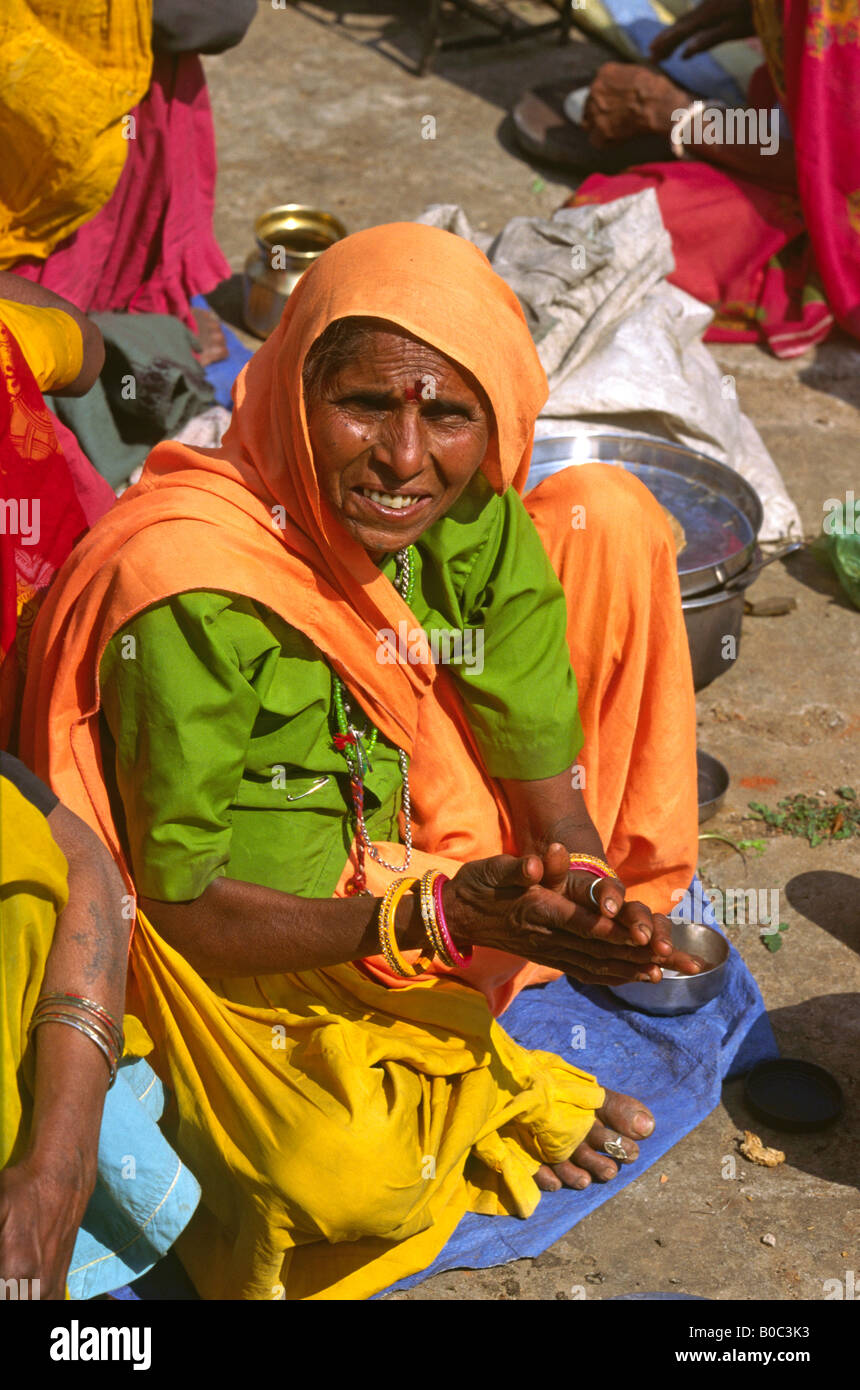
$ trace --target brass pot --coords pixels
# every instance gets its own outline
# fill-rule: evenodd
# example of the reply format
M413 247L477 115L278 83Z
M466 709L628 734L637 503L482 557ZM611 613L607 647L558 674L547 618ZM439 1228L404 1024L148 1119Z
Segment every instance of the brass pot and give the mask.
M261 338L267 338L279 321L286 301L302 274L324 250L347 235L346 229L334 216L326 212L297 204L287 204L267 210L258 217L254 229L256 246L245 262L243 281L243 319L248 330Z

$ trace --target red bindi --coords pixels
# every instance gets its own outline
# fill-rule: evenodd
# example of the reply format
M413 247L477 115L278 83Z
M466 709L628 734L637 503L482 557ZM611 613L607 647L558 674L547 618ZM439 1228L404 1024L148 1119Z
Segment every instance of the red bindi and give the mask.
M406 401L417 401L420 396L420 381L414 386L409 386L405 388L404 396Z

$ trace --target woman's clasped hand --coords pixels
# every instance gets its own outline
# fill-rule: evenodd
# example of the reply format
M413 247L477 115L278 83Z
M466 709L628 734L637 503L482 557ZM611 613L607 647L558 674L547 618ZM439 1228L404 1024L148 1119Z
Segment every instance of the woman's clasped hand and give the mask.
M624 886L618 879L602 880L601 911L582 901L582 875L568 873L569 852L562 845L552 845L541 855L534 853L520 857L501 855L465 864L443 887L443 904L449 929L457 946L479 945L512 953L561 971L579 983L609 985L638 981L659 982L662 966L686 974L698 974L704 964L696 958L672 948L670 920L664 915L651 912L642 902L626 902Z

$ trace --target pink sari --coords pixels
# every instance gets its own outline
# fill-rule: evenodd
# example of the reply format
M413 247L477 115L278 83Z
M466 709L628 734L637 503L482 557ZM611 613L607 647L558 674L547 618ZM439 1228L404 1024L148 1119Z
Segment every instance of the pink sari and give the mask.
M784 0L784 63L785 103L794 136L798 190L808 232L828 303L837 321L851 334L860 337L860 0Z
M765 188L701 161L642 166L613 177L596 174L585 181L567 205L604 202L654 187L664 223L672 236L676 267L669 280L715 309L715 319L705 335L707 341L765 341L778 358L796 356L827 337L835 322L860 338L860 0L782 0L781 19L778 0L756 0L756 24L773 4L772 25L760 25L769 63L754 73L747 104L765 110L780 101L788 117L794 142L797 188L784 191Z

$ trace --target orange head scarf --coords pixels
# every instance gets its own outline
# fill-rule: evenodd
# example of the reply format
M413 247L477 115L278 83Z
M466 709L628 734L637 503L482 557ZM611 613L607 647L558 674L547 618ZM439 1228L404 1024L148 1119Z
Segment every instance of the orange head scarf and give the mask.
M344 532L322 504L312 460L301 383L303 365L313 343L332 322L345 316L369 316L395 323L460 364L478 380L491 402L496 423L482 467L496 492L524 484L528 470L535 420L548 395L546 378L516 296L474 245L448 232L414 223L398 223L356 233L329 248L298 282L276 330L248 364L236 383L234 421L223 442L223 451L241 464L246 485L263 497L282 503L306 537L326 541L327 564L336 558L328 549L344 544ZM350 572L357 555L348 556Z
M451 233L419 224L397 223L356 233L328 249L300 280L274 333L250 361L234 385L234 418L218 450L196 449L166 441L151 452L142 477L76 548L49 595L33 636L20 750L70 807L94 825L117 852L117 840L101 775L98 733L98 666L108 640L139 611L169 596L196 588L245 594L273 609L315 642L383 733L413 756L413 794L427 847L490 853L500 845L497 815L489 839L479 820L497 805L447 674L431 664L381 665L376 659L378 631L411 617L399 594L365 551L341 526L320 494L311 452L302 389L302 368L311 346L333 320L365 315L397 324L457 362L479 382L491 404L496 422L482 467L496 491L525 484L536 416L547 396L546 379L517 299L477 248ZM451 777L445 831L432 810L446 794L445 777Z

